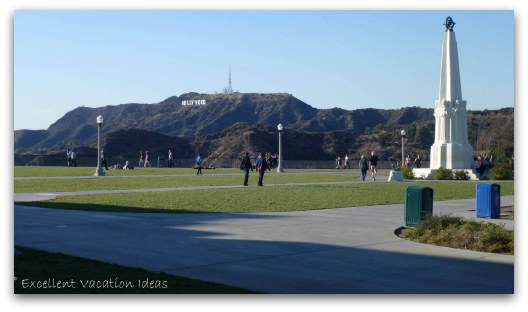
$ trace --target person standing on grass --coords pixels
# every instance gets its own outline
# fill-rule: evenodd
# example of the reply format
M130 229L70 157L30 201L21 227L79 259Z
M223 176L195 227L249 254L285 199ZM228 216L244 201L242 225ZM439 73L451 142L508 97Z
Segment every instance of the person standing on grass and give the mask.
M244 181L244 186L248 186L249 170L251 169L252 171L253 167L252 166L248 151L246 153L242 160L240 167L240 169L244 171L245 176Z
M258 182L258 186L263 186L263 180L264 174L267 168L267 165L266 160L264 156L264 153L260 153L256 161L256 170L258 171L259 175Z
M376 178L378 163L378 157L373 150L371 153L371 156L369 160L369 166L372 173L372 180L375 181L376 181L375 176Z
M71 165L71 152L72 152L70 148L68 146L67 151L67 166L70 167Z
M197 175L202 175L202 165L203 159L202 161L201 155L199 152L195 160L197 169Z
M361 170L362 180L365 181L366 176L368 168L367 160L365 156L363 155L362 154L359 163L359 169Z

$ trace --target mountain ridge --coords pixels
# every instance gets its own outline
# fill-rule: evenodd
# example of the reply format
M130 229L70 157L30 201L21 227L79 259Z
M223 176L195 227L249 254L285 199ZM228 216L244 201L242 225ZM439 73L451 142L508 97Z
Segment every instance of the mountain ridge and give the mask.
M254 124L275 125L282 123L287 128L305 131L315 131L322 132L340 130L351 130L360 133L368 127L373 127L380 123L386 123L390 118L390 123L399 124L398 118L391 113L395 110L363 109L350 111L336 108L330 109L317 109L287 93L276 93L266 94L256 93L204 94L191 92L176 96L171 96L158 103L148 104L132 103L106 106L94 108L84 107L75 108L53 123L47 129L40 133L41 138L44 132L45 138L34 144L28 143L36 138L28 138L29 130L16 130L15 150L22 148L51 148L75 144L87 145L95 143L97 130L95 120L98 115L104 116L105 121L102 128L106 133L124 129L141 129L173 136L184 136L205 135L218 133L237 122L245 122ZM415 118L432 117L432 109L416 108ZM204 105L181 105L190 101L205 103Z
M397 109L377 109L373 108L346 110L339 108L317 109L287 93L266 93L203 94L190 91L179 96L171 96L158 103L146 104L132 103L106 106L94 108L79 107L68 112L45 130L14 130L15 153L51 153L64 150L68 147L94 147L97 143L97 125L95 121L98 115L105 116L101 131L103 145L113 151L114 155L135 155L142 149L149 148L163 156L171 146L178 147L176 157L189 157L199 150L213 157L238 157L240 150L259 151L274 151L276 147L277 124L282 123L285 127L285 146L289 146L289 156L301 159L329 158L349 152L363 152L375 149L397 156L400 143L399 130L407 129L410 146L417 153L426 154L434 138L434 108L409 107ZM513 107L492 111L468 111L469 142L478 146L479 151L488 149L494 144L503 144L508 153L513 153Z

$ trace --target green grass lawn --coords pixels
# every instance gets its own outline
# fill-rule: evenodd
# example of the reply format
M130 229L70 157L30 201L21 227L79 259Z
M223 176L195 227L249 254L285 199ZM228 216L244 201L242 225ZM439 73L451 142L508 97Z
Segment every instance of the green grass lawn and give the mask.
M413 181L400 183L392 182L367 182L327 185L292 185L295 183L340 182L358 181L359 170L331 170L290 170L285 174L278 174L273 171L266 173L264 180L265 187L231 188L156 192L126 193L99 195L62 196L53 200L28 203L26 205L67 209L106 211L162 212L253 212L294 211L404 203L406 186L413 185L428 186L434 189L434 201L468 198L474 198L476 181ZM15 177L21 178L14 181L15 192L51 192L105 190L120 190L148 188L167 188L183 186L223 186L242 185L243 175L239 168L204 170L204 175L197 177L193 169L177 168L141 168L137 170L108 170L107 177L77 178L79 176L92 176L94 168L78 167L74 168L62 167L15 167ZM501 195L513 195L514 185L513 181L501 181ZM257 178L256 171L250 174L250 184L255 185ZM34 179L23 179L30 176L41 177ZM273 184L291 184L291 185L269 186ZM52 178L66 174L66 178Z
M170 176L160 175L138 176L131 176L126 178L108 177L78 178L54 179L47 178L31 179L16 179L14 182L14 191L18 193L31 192L31 193L46 192L84 191L93 190L117 190L151 188L166 188L188 186L209 186L232 185L241 185L243 182L243 173L239 170L228 173L220 174L212 174L206 171L203 176L189 175L176 175ZM275 172L269 172L265 174L265 183L271 184L294 183L329 182L333 182L354 181L358 179L358 172L346 172L346 174L324 173L284 174L279 174ZM258 177L256 171L250 174L250 183L255 184Z
M125 267L113 264L56 253L46 252L17 246L16 249L22 252L14 257L14 294L21 294L250 294L254 292L239 288L213 283L179 277L162 273L154 273L142 269Z
M97 167L76 167L54 166L14 166L14 177L59 177L68 176L72 177L77 176L93 176ZM191 168L136 168L133 170L105 170L105 176L123 176L146 175L196 174L196 170ZM297 173L301 172L344 173L356 171L357 172L359 170L316 169L286 169L287 172ZM213 169L202 170L204 174L219 174L240 173L240 170L236 168L219 168ZM382 169L380 173L384 172Z
M433 188L434 201L469 198L475 198L475 186L477 182L457 181L432 182L405 182L401 183L387 182L328 185L293 186L278 186L177 191L98 195L64 196L53 200L28 203L35 206L55 208L100 211L145 212L269 212L292 211L392 204L404 203L406 187L410 185L428 186ZM501 195L513 195L514 186L512 181L497 183L501 185Z

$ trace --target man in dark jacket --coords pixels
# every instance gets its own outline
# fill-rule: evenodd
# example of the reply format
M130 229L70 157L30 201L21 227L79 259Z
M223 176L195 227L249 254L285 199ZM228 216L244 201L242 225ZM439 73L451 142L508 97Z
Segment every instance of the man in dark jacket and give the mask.
M253 169L249 155L249 154L247 151L246 153L242 160L240 167L240 169L244 171L245 172L244 185L244 186L248 186L249 171L251 168L251 170Z
M264 153L260 153L256 161L256 170L258 171L259 175L258 182L258 186L263 186L263 179L266 168L267 170L267 165L266 160L264 156Z

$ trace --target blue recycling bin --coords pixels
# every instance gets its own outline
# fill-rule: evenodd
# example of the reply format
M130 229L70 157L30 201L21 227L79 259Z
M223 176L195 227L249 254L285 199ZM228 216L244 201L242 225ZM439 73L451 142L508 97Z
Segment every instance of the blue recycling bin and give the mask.
M429 187L412 186L408 186L406 190L405 208L404 215L405 222L405 226L414 226L420 224L423 219L428 216L431 216L433 212L433 189Z
M481 183L476 185L476 218L483 218L500 219L500 185L491 183Z

